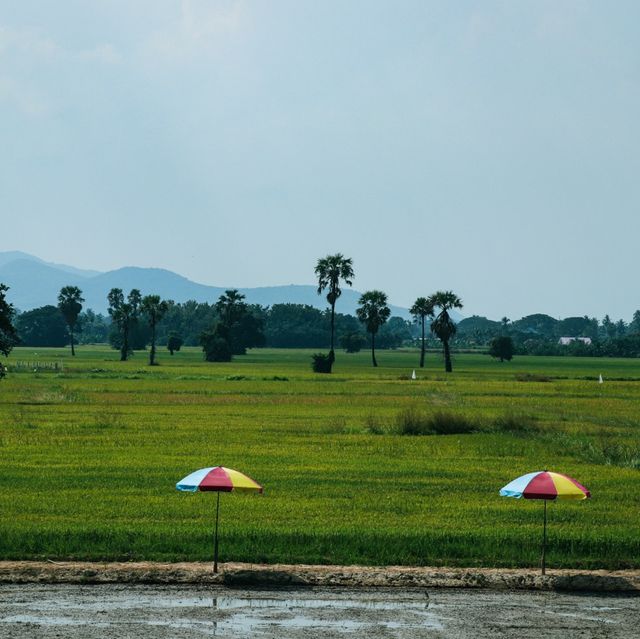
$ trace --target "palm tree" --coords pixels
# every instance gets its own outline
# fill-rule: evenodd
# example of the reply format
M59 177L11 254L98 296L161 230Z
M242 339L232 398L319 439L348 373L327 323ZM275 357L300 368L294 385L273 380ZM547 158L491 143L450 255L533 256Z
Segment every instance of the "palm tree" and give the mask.
M377 367L377 362L375 356L375 335L380 327L387 321L390 315L390 310L387 305L387 295L379 290L374 290L363 293L358 302L359 306L356 311L359 320L366 325L366 329L371 335L371 340L372 362L374 367Z
M225 294L221 295L215 305L215 308L223 325L229 330L238 319L246 311L245 295L241 294L237 289L225 290Z
M69 330L71 345L71 354L75 357L74 338L74 331L84 300L81 289L76 286L65 286L60 291L58 298L58 306L68 326Z
M315 273L318 279L318 287L317 291L319 295L326 289L328 289L327 300L331 306L331 340L329 358L332 365L335 359L334 348L335 318L335 303L341 294L340 283L341 279L349 286L351 286L354 275L353 267L351 258L345 258L341 253L333 255L329 255L324 258L319 259L315 268Z
M438 291L428 298L433 305L439 309L439 313L435 318L431 325L431 331L442 341L445 360L445 368L446 372L452 372L452 366L449 345L449 340L456 332L456 325L450 317L448 310L455 308L462 308L463 306L461 299L451 291Z
M420 368L424 368L425 348L425 321L427 317L433 318L434 314L434 307L430 299L423 297L418 297L409 312L414 316L415 323L421 322L421 345Z
M152 366L156 365L155 359L156 351L156 325L166 313L169 307L168 303L161 299L159 295L147 295L142 300L140 306L140 310L147 318L151 331L151 343L149 365Z
M123 292L120 288L112 288L107 296L109 304L108 312L119 331L121 336L120 351L120 361L126 361L131 353L129 342L130 329L136 324L138 317L140 304L142 299L139 289L132 289L127 297L126 303Z

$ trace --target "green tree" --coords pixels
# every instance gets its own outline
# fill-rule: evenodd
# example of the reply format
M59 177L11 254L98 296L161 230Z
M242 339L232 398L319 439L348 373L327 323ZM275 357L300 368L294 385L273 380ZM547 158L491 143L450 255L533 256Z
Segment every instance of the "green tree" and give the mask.
M375 356L375 335L379 329L388 319L390 315L390 310L387 304L387 297L385 293L377 290L372 290L361 295L358 302L358 307L356 311L358 319L365 325L367 331L371 336L371 341L372 363L374 367L378 366Z
M204 353L205 360L212 362L228 362L232 360L232 352L229 343L227 329L219 322L213 330L205 331L201 334L200 340Z
M13 320L15 312L13 306L6 301L6 292L10 288L0 282L0 352L6 357L9 355L13 347L19 340L17 332L13 325ZM5 373L5 369L4 365L0 364L0 378L4 377Z
M82 296L82 292L80 288L76 286L65 286L60 291L58 297L58 306L68 327L70 339L72 356L75 356L74 339L74 332L78 321L78 317L82 309L82 304L85 300Z
M120 339L120 361L126 361L131 354L130 335L132 328L137 324L142 297L139 289L132 289L127 297L126 302L122 290L118 288L112 288L108 295L108 301L109 303L108 312L119 333Z
M169 333L167 340L167 348L173 357L174 352L180 351L183 344L183 340L177 332L173 331Z
M509 336L500 336L493 339L490 344L489 351L489 355L494 358L498 359L502 362L512 360L514 352L514 346L512 338Z
M617 331L616 325L611 319L607 313L602 321L602 326L605 338L612 339L616 337Z
M108 341L108 337L110 324L110 319L104 315L94 313L90 308L80 314L78 321L79 332L77 336L78 342L82 344L103 343Z
M342 292L340 286L341 280L350 287L352 284L352 280L354 276L353 263L351 258L345 258L341 253L333 255L329 255L324 258L319 259L315 268L315 274L318 280L318 287L317 291L320 296L324 290L328 290L326 298L331 307L330 340L330 347L329 358L332 365L335 360L334 344L335 332L335 305Z
M343 334L340 338L340 344L347 353L355 353L360 351L362 347L366 345L366 336L360 332L351 333Z
M456 333L456 325L449 315L449 311L454 308L462 308L463 305L461 299L451 291L439 291L428 297L432 304L440 310L431 325L431 330L441 341L443 345L446 372L452 372L452 368L449 341Z
M169 307L168 303L161 299L159 295L147 295L141 300L140 309L141 313L146 316L148 324L151 330L151 343L149 363L150 367L156 365L155 357L156 353L156 328L158 323L166 313Z
M628 330L629 334L636 334L640 333L640 310L636 310L633 315L632 320L628 326Z
M422 368L424 367L425 351L425 328L426 318L434 318L434 307L429 298L419 297L416 300L410 310L415 322L420 324L421 328L421 343L420 366Z
M237 289L226 290L224 294L220 296L215 306L220 322L229 329L236 323L246 310L245 296L239 293Z
M225 292L219 299L215 306L218 317L218 322L221 327L218 331L218 336L227 339L232 354L245 355L246 349L264 345L263 320L259 315L257 307L251 307L244 302L245 296L234 289Z
M68 342L67 326L58 306L45 305L20 314L16 320L16 329L22 343L27 346L48 347L64 347Z

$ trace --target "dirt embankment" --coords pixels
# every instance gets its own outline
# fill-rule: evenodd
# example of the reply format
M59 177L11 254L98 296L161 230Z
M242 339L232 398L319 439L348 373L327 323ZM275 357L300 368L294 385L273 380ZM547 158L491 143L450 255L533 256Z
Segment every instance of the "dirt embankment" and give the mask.
M210 584L267 587L339 586L352 588L375 587L484 588L502 590L552 590L602 592L640 592L640 571L599 571L551 570L544 576L535 570L430 568L426 567L384 567L250 564L232 563L221 564L218 573L214 573L210 563L173 563L135 562L121 563L0 561L0 583L87 583Z

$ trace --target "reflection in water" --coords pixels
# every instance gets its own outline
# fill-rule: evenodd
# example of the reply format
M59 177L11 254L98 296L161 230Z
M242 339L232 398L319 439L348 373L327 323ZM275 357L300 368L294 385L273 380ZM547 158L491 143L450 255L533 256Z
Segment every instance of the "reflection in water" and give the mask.
M225 636L230 633L255 634L267 628L299 628L330 629L335 632L352 632L356 630L365 630L370 627L407 630L414 628L442 629L442 625L429 610L429 598L427 592L405 593L399 595L395 592L331 592L323 591L321 597L313 591L298 591L263 593L256 591L239 596L214 596L211 601L213 613L213 636Z

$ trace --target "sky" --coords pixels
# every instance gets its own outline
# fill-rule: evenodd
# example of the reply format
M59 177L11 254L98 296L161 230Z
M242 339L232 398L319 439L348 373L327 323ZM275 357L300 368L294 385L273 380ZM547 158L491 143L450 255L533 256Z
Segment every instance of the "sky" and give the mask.
M356 290L383 289L392 303L404 306L437 290L453 290L464 300L463 314L515 319L537 311L557 317L583 315L629 319L640 304L637 261L640 225L640 2L557 1L299 0L111 0L0 0L0 251L23 250L46 260L104 271L129 265L167 268L204 284L239 287L314 283L314 267L319 257L339 252L353 259Z

